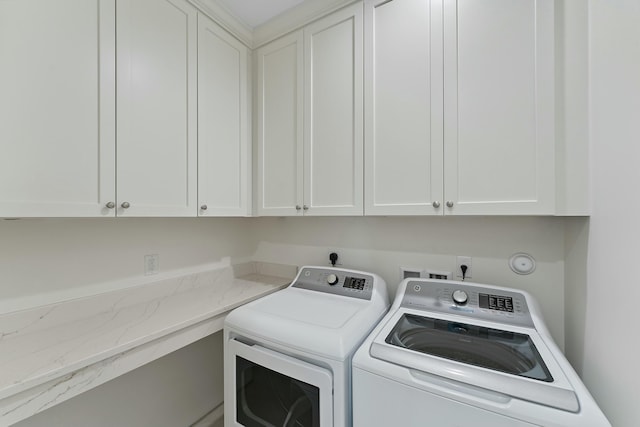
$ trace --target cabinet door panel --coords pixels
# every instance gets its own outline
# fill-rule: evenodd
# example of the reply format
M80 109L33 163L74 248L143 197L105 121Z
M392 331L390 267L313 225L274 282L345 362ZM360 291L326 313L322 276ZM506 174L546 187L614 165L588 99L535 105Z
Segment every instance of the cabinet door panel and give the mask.
M305 203L309 208L308 215L361 215L363 211L363 89L362 75L363 63L362 4L356 4L305 27Z
M115 198L115 2L108 0L61 0L54 2L47 0L2 0L0 6L0 124L0 216L114 216L114 211L103 207Z
M135 216L196 216L197 102L197 12L186 0L118 0L117 7L117 92L118 106L117 155L118 203L127 202L132 206L128 209L118 209L118 215Z
M274 215L281 216L301 214L295 205L301 205L303 198L303 177L302 173L303 159L303 37L301 31L277 40L259 49L256 54L258 66L257 106L258 162L257 169L258 179L257 214L263 216Z
M443 180L442 109L442 69L441 2L418 0L368 0L365 4L365 132L365 211L367 215L405 214L410 215L443 214L442 206L435 208L433 202L442 202Z
M240 216L248 214L248 183L249 177L248 146L247 73L247 48L208 18L199 14L198 23L198 191L199 206L206 205L206 210L198 209L201 216L221 215L228 216Z
M452 0L445 3L445 197L454 202L453 208L447 208L447 213L464 214L552 214L554 207L554 139L553 2L548 0L513 1L509 0Z

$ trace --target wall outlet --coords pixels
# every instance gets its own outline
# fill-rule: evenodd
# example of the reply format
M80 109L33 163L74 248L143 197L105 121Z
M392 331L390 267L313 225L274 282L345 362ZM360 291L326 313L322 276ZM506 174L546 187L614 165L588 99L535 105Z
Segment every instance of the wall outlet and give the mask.
M448 271L426 270L424 271L424 275L423 277L431 279L444 280L451 280L453 276L452 277L452 272Z
M471 278L472 278L472 258L467 256L458 256L456 264L456 277L462 279L463 277L461 266L466 264L467 268L466 273L464 277L465 280Z
M153 275L158 273L159 269L159 254L150 254L144 256L144 275Z

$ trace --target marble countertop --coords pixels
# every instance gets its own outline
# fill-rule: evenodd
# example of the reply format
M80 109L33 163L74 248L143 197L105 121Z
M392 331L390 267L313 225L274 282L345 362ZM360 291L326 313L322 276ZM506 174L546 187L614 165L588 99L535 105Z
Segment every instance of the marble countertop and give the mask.
M280 277L271 275L273 271L259 271L253 266L245 266L238 270L227 266L211 270L158 281L140 286L77 299L7 314L0 315L0 426L10 425L207 336L222 329L224 318L233 308L282 288L292 281L295 266Z

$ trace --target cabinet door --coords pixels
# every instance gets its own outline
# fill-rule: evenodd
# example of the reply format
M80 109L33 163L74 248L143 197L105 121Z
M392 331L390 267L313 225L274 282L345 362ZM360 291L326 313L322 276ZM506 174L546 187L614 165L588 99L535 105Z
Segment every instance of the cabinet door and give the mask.
M263 216L275 215L282 216L302 214L303 186L302 168L303 164L303 42L302 30L274 41L257 50L257 138L258 142L257 181L257 214Z
M118 216L196 216L197 166L197 11L185 0L117 0L117 182ZM124 202L130 205L128 209L122 208Z
M367 0L365 4L365 214L370 215L418 215L443 214L443 178L442 77L442 1L406 0Z
M309 215L363 215L363 209L363 4L358 3L311 24L304 29L305 49L305 202Z
M249 214L248 203L250 169L249 156L249 137L247 79L248 51L245 46L208 18L199 13L198 20L198 202L200 216L245 216Z
M453 206L444 208L446 213L461 214L554 214L554 45L553 0L446 0L444 4L445 162L445 197Z
M0 217L85 216L113 216L115 211L104 206L115 198L115 0L2 0L0 4L0 151Z

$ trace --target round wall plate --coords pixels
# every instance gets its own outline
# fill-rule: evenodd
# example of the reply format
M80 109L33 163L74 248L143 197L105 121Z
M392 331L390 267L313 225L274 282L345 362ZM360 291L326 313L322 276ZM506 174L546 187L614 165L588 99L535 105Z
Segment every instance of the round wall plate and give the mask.
M526 253L517 253L512 255L509 261L509 265L512 271L518 274L522 275L526 275L530 274L535 270L536 266L535 259L530 255Z

